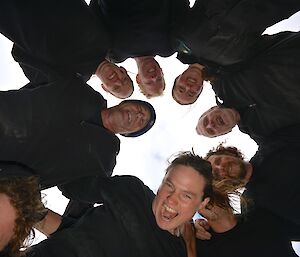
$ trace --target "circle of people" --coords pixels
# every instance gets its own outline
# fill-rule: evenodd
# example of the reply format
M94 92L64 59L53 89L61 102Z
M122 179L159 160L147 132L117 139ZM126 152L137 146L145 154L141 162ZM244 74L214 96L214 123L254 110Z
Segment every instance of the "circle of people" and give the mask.
M88 4L80 0L25 1L17 0L3 0L0 5L0 32L13 42L12 55L30 82L18 90L0 92L1 153L0 175L0 256L71 257L121 256L182 257L297 256L290 242L300 240L300 195L298 161L300 150L300 61L300 33L287 31L272 35L261 35L266 28L290 16L300 10L300 2L296 0L263 1L259 0L197 0L191 8L187 0L93 0ZM235 146L218 145L203 158L192 152L179 152L170 163L156 195L139 179L133 176L112 176L120 146L119 134L126 137L138 137L150 130L155 123L156 115L154 108L148 101L125 99L133 95L134 85L125 68L117 64L133 57L138 69L136 80L140 91L149 99L162 95L166 85L163 72L154 56L168 57L175 53L181 62L188 65L187 69L175 79L172 91L173 98L179 105L188 105L196 102L203 88L203 81L209 81L216 95L216 105L202 114L196 126L196 133L208 137L215 137L229 132L236 125L259 145L258 150L249 163ZM40 191L55 186L70 200L63 216L44 207ZM101 81L103 89L117 98L124 99L120 104L107 108L106 100L86 83L94 73ZM44 241L30 247L27 240L32 236L33 227L48 236ZM242 211L238 215L231 205L230 194L241 197ZM196 212L204 217L196 221L192 219Z

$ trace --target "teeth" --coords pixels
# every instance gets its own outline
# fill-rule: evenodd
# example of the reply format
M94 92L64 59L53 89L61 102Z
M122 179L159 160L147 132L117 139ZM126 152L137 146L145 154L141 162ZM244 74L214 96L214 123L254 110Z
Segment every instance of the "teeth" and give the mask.
M149 69L149 72L154 72L155 70L156 69L153 68Z
M131 114L132 113L128 112L128 122L131 123L131 118L132 120Z
M176 213L176 210L175 210L171 208L165 204L164 206L167 211L172 213Z
M109 79L113 79L115 77L115 73L113 73L110 77L109 75Z
M188 80L189 82L196 83L196 80L192 78L188 78Z

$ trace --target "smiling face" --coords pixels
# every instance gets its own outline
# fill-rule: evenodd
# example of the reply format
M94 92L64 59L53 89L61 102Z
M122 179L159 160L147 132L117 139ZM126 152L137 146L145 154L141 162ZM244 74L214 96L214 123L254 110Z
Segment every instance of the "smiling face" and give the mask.
M208 158L208 160L212 166L212 171L214 178L214 179L218 180L227 179L233 179L244 180L247 176L248 172L247 163L233 156L225 155L213 155Z
M221 108L217 106L215 106L210 109L204 113L203 113L199 119L196 129L197 133L204 136L209 137L213 137L225 134L231 131L233 127L237 124L240 118L239 114L236 110L228 108Z
M103 84L102 83L102 88L106 91L119 98L123 99L128 97L132 94L133 90L133 86L132 81L123 67L119 67L114 64L107 61L105 61L101 64L100 64L95 74L99 77Z
M106 109L101 112L102 119L104 127L105 127L111 131L116 134L124 134L138 131L143 128L147 125L150 119L150 112L148 108L144 105L136 102L127 102L125 101L116 106Z
M15 208L12 205L10 199L6 194L0 193L0 251L2 251L12 238L14 234L15 221L17 217Z
M205 179L200 173L190 166L180 165L176 165L167 172L164 178L152 205L152 208L157 224L161 229L166 230L173 234L175 229L191 219L197 210L204 207L208 202L210 198L206 198L203 202L204 189L206 184Z
M154 58L155 57L149 57L145 58L140 58L140 59L138 63L138 73L136 77L136 80L140 87L142 92L148 97L156 96L161 95L165 88L165 86L164 75L158 63Z
M189 68L176 78L175 83L173 87L173 96L174 100L181 104L190 104L196 101L202 91L203 87L203 80L201 67L197 65L190 65Z

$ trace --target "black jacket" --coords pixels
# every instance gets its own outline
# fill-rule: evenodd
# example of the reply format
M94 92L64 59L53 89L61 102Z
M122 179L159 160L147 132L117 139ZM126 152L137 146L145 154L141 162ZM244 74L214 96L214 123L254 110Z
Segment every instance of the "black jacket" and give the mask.
M0 5L0 32L14 42L13 55L16 61L19 62L25 74L31 82L35 81L40 84L49 81L48 76L48 70L53 70L62 75L81 75L86 81L95 72L98 65L104 60L110 44L110 40L105 28L91 12L86 4L83 0L63 0L45 1L31 0L27 1L15 0L3 0ZM43 69L46 74L36 73L32 73L27 66Z
M60 227L59 230L47 239L30 249L27 256L44 257L62 257L98 257L111 256L138 257L142 256L149 257L186 257L185 245L183 240L158 227L152 209L152 202L154 198L154 193L137 178L130 176L115 176L109 178L90 180L84 179L77 183L76 188L79 186L81 190L80 200L103 203L103 206L88 209L83 216L75 219L74 224ZM70 199L75 195L69 194ZM64 223L69 221L64 220Z
M128 58L132 57L147 56L153 56L158 55L163 57L167 57L173 54L176 50L172 42L173 29L177 29L177 23L182 22L182 18L189 8L189 2L185 0L129 0L125 1L113 0L91 0L90 7L94 13L100 15L100 20L103 16L105 23L111 34L113 42L111 51L109 53L109 59L114 62L122 62Z
M273 215L261 209L251 212L238 218L238 224L232 229L223 233L219 233L211 232L213 237L209 240L197 240L197 256L200 257L253 257L253 256L260 257L297 257L292 247L290 240L286 234L285 230L280 221Z
M241 115L241 119L238 125L241 131L248 134L258 143L265 137L279 129L293 124L300 123L300 89L299 85L300 81L300 65L299 61L300 55L300 33L288 32L283 32L276 35L262 37L262 41L273 42L270 48L264 51L258 56L250 61L240 64L240 70L216 75L216 80L211 82L217 97L223 101L222 106L237 109Z
M300 190L299 183L300 175L298 167L299 163L300 143L300 138L299 134L300 128L300 124L288 127L277 131L266 139L259 145L259 149L250 161L253 167L253 173L246 187L245 195L253 200L255 206L265 209L284 220L290 235L291 239L300 240L300 210L299 206L300 198Z
M257 50L256 41L266 28L290 16L300 10L300 2L297 0L236 0L196 0L195 4L188 15L182 22L177 32L177 38L186 46L186 50L188 57L196 58L202 65L216 67L224 65L231 65L247 59L256 54ZM182 53L179 57L180 60L185 58L181 56L186 54Z
M66 183L75 179L87 176L110 176L115 165L120 143L119 138L102 126L100 115L101 110L106 108L106 100L97 92L77 78L66 78L32 89L25 88L18 90L13 90L0 93L0 140L1 144L0 155L0 161L14 161L25 165L32 169L39 178L43 189L52 186Z

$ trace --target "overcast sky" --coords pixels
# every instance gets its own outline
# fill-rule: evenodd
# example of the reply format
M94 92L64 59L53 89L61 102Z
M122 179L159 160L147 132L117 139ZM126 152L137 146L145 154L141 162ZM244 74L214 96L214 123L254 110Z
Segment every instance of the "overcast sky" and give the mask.
M152 189L156 191L163 176L167 165L167 161L171 155L179 151L194 149L196 153L203 155L213 147L217 146L219 142L226 142L227 145L234 145L241 149L247 159L251 158L257 150L257 145L250 139L248 135L242 133L235 127L231 133L226 135L212 139L197 135L195 129L199 116L206 110L215 104L214 94L209 83L205 83L203 92L195 104L188 106L180 106L172 99L171 90L173 84L174 78L188 67L182 64L174 56L167 58L156 58L164 71L166 83L166 89L163 96L148 100L155 107L157 115L157 119L156 123L152 129L144 135L138 138L126 138L120 137L121 141L121 149L117 159L117 164L114 171L114 175L118 174L129 174L137 176L141 179ZM2 36L0 38L0 86L1 90L15 89L20 87L27 83L27 81L18 65L13 60L10 54L12 43ZM45 190L47 205L61 214L68 201L62 197L58 190ZM300 12L288 19L274 26L265 32L272 34L281 31L287 30L300 31ZM108 106L112 106L120 102L120 100L112 97L101 89L98 77L93 77L88 83L96 90L100 92L108 101ZM128 60L122 64L130 73L131 77L134 81L137 70L134 60ZM136 99L147 100L139 91L137 85L135 85L135 92L129 99Z

